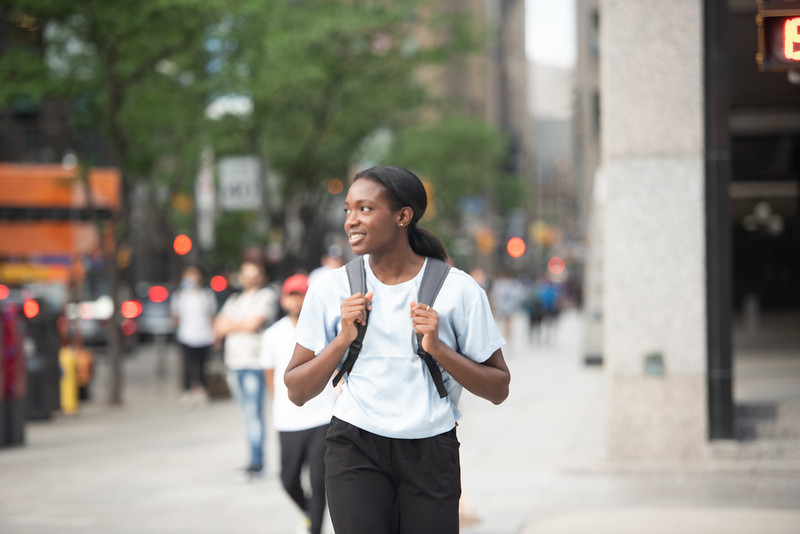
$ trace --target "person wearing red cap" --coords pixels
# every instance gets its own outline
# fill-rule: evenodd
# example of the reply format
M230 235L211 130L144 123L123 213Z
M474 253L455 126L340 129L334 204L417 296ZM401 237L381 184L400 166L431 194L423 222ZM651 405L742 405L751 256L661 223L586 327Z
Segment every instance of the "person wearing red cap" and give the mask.
M290 401L284 379L284 373L294 351L296 325L309 284L308 276L297 274L286 279L282 287L280 304L286 315L264 332L261 345L261 363L265 370L267 387L272 398L273 426L279 433L281 472L281 482L286 492L303 512L299 531L306 531L312 534L320 534L326 505L324 475L325 436L332 416L335 397L334 389L329 383L324 392L301 407L297 406ZM311 494L306 494L301 483L301 469L308 468L311 482Z

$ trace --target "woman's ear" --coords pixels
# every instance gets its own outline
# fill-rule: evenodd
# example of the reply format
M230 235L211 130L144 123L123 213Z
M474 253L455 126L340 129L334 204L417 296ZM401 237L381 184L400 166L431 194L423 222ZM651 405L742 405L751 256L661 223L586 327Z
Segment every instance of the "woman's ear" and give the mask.
M413 208L407 206L400 209L397 213L397 225L400 227L408 227L413 219Z

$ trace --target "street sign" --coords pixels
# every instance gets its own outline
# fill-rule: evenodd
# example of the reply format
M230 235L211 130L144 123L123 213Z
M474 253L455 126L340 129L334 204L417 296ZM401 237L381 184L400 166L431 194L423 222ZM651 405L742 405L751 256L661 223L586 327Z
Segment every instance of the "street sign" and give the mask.
M222 210L233 211L259 210L262 206L261 167L259 159L254 156L242 156L219 159L219 205Z
M781 71L800 70L800 0L759 0L756 20L758 28L758 52L755 57L761 71Z

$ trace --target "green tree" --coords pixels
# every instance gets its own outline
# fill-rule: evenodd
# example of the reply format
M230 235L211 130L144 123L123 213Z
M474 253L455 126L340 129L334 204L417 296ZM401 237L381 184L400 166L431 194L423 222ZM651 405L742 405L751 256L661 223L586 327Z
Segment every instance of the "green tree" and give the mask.
M391 2L363 2L308 0L300 2L250 2L217 27L214 45L219 57L218 92L250 95L253 103L252 116L238 119L247 131L236 147L230 145L230 137L221 141L230 150L251 150L282 176L281 194L285 200L271 216L273 226L282 226L287 212L298 213L305 226L302 248L295 253L300 257L288 258L311 267L319 258L326 229L326 206L335 199L324 189L325 180L332 177L347 181L359 145L373 131L383 128L395 130L419 120L419 110L429 97L418 76L420 67L442 61L474 44L464 17L429 13L425 3L415 0L398 0ZM440 37L423 46L421 33L424 29ZM218 126L223 133L231 131L228 120Z
M455 115L447 115L435 121L403 129L396 137L391 150L385 158L385 162L410 168L432 185L434 192L435 216L426 218L425 222L433 227L450 244L457 238L472 237L466 235L461 205L463 199L477 196L486 202L480 217L486 217L493 213L505 214L524 203L523 187L519 176L506 173L505 166L508 156L508 140L504 134L478 118Z
M12 0L4 3L5 14L32 20L43 32L42 47L10 47L0 59L0 76L3 80L0 96L5 104L20 96L33 99L60 98L74 102L73 128L103 131L117 160L121 176L120 211L115 221L115 250L103 251L116 315L109 327L109 354L111 366L110 403L122 403L121 333L118 327L120 275L116 260L118 249L126 245L130 235L131 197L137 184L160 180L169 190L187 187L183 178L189 175L197 158L206 89L202 83L207 55L204 46L207 30L219 17L219 2L202 0L155 0L143 2L127 2L123 0L89 0L82 2L65 2L57 0ZM92 162L75 141L73 145L86 166Z
M402 131L425 121L424 106L433 102L420 79L421 69L473 50L478 43L467 19L455 13L439 13L423 0L395 0L391 2L354 2L346 0L151 0L131 3L120 0L91 0L69 3L58 0L8 0L2 9L32 18L45 30L42 48L23 47L6 50L0 61L0 98L5 104L22 96L33 100L56 96L74 102L74 127L105 132L116 156L122 177L121 210L116 222L116 248L125 246L133 230L130 224L132 191L142 185L160 188L167 203L173 192L190 191L202 146L210 142L218 155L255 154L282 177L280 191L283 201L267 214L278 236L289 213L298 214L304 225L302 244L289 259L309 267L319 258L327 228L326 214L333 198L324 188L325 179L348 177L364 139L377 130ZM421 170L445 189L461 181L478 184L480 177L469 168L492 168L491 160L499 142L476 122L461 125L477 131L460 133L452 126L429 138L440 154L465 157L461 172L444 173L444 165L424 163L426 155L409 151L398 163ZM224 95L245 95L252 101L252 113L207 122L204 112L207 103ZM110 359L112 364L111 403L122 402L120 333L114 320L111 327ZM245 214L221 219L219 228L253 240L259 238L241 230L253 217ZM105 262L115 301L120 280L115 250L108 250ZM443 149L451 135L461 135L475 150L456 152L456 147ZM163 206L167 223L187 224L186 218ZM236 253L220 249L221 256Z

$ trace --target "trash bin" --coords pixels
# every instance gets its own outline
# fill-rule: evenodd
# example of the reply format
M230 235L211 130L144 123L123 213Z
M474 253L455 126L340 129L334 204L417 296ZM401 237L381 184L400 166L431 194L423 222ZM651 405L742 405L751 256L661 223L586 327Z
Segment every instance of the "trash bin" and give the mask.
M27 319L23 345L27 363L28 381L28 419L49 419L54 411L60 409L60 375L58 354L60 346L59 336L56 324L56 319L42 302L38 315Z
M17 307L13 304L9 304L0 308L0 324L2 347L2 364L3 372L2 389L2 440L0 446L19 445L25 442L26 396L26 371L24 355L20 338L20 324Z

